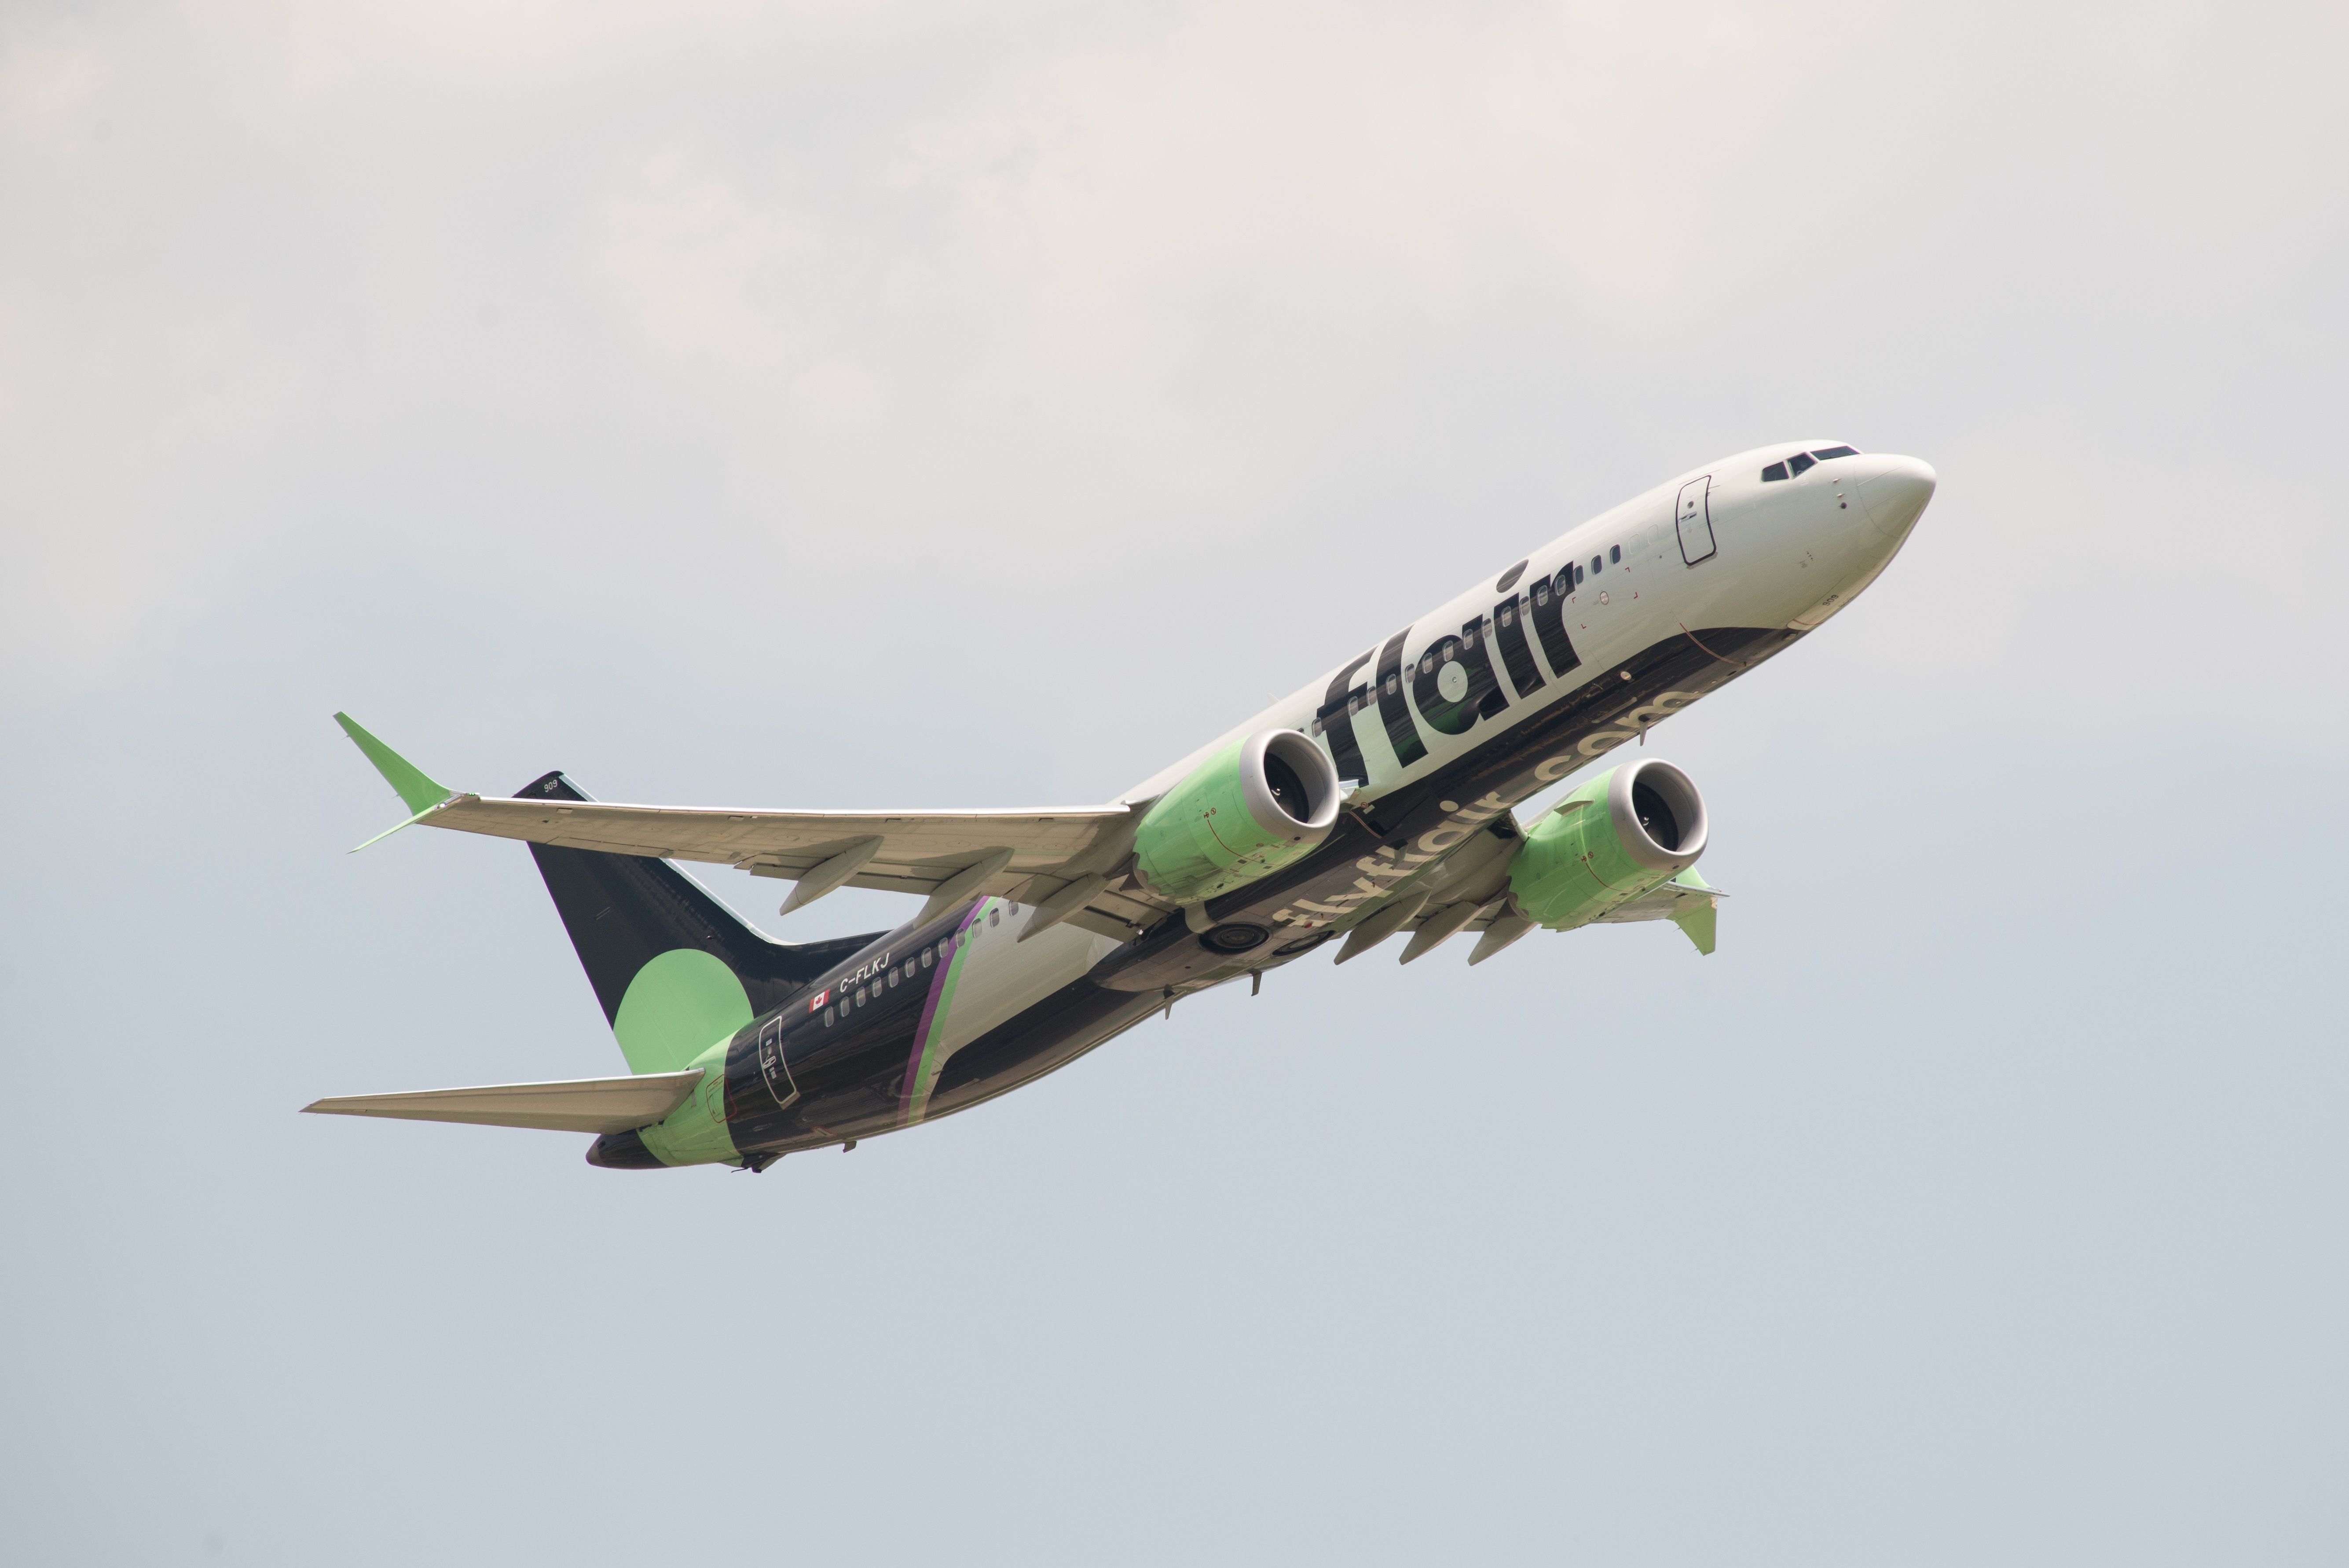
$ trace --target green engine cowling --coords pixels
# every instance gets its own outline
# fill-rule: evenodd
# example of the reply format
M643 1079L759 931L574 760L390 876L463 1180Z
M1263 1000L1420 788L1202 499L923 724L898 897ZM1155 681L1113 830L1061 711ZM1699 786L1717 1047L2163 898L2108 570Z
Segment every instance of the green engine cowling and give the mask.
M1178 905L1191 905L1246 884L1310 853L1327 836L1340 811L1342 785L1329 757L1300 731L1268 728L1225 748L1164 795L1145 815L1135 836L1135 872L1150 890Z
M1517 907L1526 916L1550 929L1566 929L1588 923L1694 865L1705 847L1708 827L1702 799L1686 775L1667 761L1642 759L1610 769L1578 788L1523 833L1523 842L1510 867L1510 886Z

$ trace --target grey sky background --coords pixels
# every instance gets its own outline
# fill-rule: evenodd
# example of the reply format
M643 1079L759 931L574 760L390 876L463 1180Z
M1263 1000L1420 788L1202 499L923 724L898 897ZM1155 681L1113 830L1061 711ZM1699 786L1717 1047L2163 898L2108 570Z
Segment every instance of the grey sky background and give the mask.
M0 8L0 1016L15 1118L0 1150L0 1554L16 1562L488 1563L677 1557L864 1563L2335 1563L2349 1548L2349 1080L2338 1011L2345 736L2340 507L2349 117L2341 14L2309 6L396 5ZM1098 800L1585 517L1713 456L1810 434L1926 457L1943 483L1911 546L1862 601L1795 651L1657 733L1709 796L1723 946L1702 961L1667 926L1532 937L1491 965L1308 962L1204 999L977 1113L765 1173L593 1171L569 1136L298 1118L316 1095L615 1072L620 1059L521 849L420 832L346 857L398 807L326 717L345 707L450 783L502 791L556 765L605 798L824 807ZM888 924L898 901L845 893L777 923L777 886L717 871L719 894L792 937Z

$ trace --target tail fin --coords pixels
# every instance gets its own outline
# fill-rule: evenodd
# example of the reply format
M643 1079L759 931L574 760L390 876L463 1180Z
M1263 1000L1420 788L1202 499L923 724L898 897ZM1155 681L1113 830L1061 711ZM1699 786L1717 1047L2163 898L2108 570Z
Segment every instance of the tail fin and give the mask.
M885 934L876 933L803 944L776 943L755 932L695 882L666 861L532 843L530 849L630 1068L639 1074L681 1070L707 1047L776 1006L835 964ZM590 799L555 770L516 791L522 798Z
M750 928L691 879L663 860L531 843L533 854L633 1074L681 1071L703 1052L885 933L801 944L774 943ZM452 792L339 712L335 718L415 814L389 832L428 818ZM589 799L557 771L545 774L518 792L523 798Z

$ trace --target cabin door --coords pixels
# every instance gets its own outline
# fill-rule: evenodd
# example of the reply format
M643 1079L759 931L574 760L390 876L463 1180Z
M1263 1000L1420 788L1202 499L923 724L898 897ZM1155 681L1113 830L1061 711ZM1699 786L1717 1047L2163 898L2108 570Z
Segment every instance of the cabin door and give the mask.
M1681 552L1686 563L1692 565L1713 555L1717 552L1709 515L1709 475L1686 483L1680 490L1676 511L1676 527Z

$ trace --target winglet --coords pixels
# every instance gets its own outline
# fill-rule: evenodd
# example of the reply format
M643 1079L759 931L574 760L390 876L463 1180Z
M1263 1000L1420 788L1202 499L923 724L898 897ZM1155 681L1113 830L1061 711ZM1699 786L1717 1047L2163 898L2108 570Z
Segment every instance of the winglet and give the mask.
M344 713L336 712L334 718L394 789L412 814L409 818L351 850L354 853L415 822L457 793L429 778Z
M1689 868L1672 879L1669 884L1702 893L1705 896L1680 900L1670 918L1689 938L1702 955L1711 955L1716 948L1718 899L1723 895L1712 888L1693 868Z

